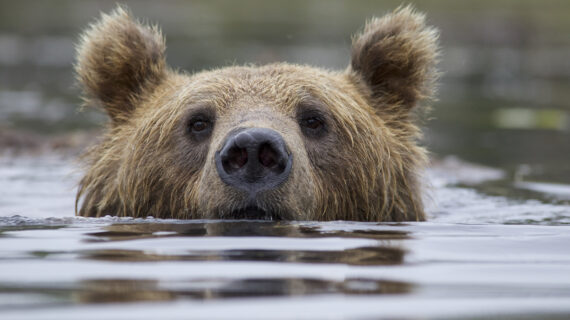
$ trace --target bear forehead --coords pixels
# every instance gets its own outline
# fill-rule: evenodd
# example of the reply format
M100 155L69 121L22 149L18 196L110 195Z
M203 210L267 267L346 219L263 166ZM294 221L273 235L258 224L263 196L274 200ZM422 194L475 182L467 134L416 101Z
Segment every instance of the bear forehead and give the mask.
M356 109L362 111L369 108L366 92L343 72L336 72L304 65L297 65L285 63L278 63L261 66L233 66L200 72L195 74L186 74L176 78L175 90L167 99L175 100L181 109L209 106L215 108L220 112L243 108L254 109L258 107L269 107L290 114L294 114L298 106L304 104L329 110L334 114L338 111L344 113Z
M202 94L222 96L226 98L240 98L246 96L264 98L269 100L290 99L292 95L300 98L312 96L316 97L329 95L334 91L351 91L346 87L350 85L342 74L328 71L312 67L281 63L262 66L234 66L208 71L204 71L188 77L185 86L188 94L198 95Z

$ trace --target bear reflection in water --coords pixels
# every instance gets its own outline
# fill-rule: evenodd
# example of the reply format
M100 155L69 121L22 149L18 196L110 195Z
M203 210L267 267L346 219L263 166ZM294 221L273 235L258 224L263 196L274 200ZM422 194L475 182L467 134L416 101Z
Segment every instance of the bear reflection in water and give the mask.
M391 240L401 240L409 238L407 232L394 230L333 231L325 232L313 227L280 222L267 222L236 221L232 222L183 223L171 224L165 223L117 224L108 226L106 231L91 233L88 241L99 242L108 242L155 238L179 237L250 237L254 236L284 238L360 238L381 240L374 245L342 250L262 250L258 249L196 250L190 248L174 254L166 254L154 253L150 250L96 250L80 252L83 259L118 262L158 262L162 261L213 262L249 261L253 263L268 262L307 264L342 264L360 266L385 265L403 265L405 251L391 243ZM248 278L217 277L213 278L197 276L196 278L172 283L165 281L137 279L91 279L80 283L81 289L73 293L81 302L131 302L135 301L191 299L213 299L239 297L280 296L322 294L400 294L409 293L414 287L410 283L361 278L349 278L338 280L327 280L322 278L300 277L270 277ZM229 263L225 268L233 268Z
M232 66L190 75L169 69L165 60L165 41L158 29L138 23L124 8L118 8L89 27L79 43L76 71L85 94L86 104L102 107L111 119L105 137L85 155L86 170L77 195L78 215L99 217L106 215L187 219L340 220L376 221L425 220L419 175L426 163L426 151L416 143L420 132L415 120L432 97L437 73L435 66L438 51L436 30L425 25L423 16L406 6L380 18L372 19L353 40L349 67L343 71L330 71L303 65L278 63L261 66Z
M184 285L184 289L169 290L168 285L162 284L158 281L152 280L105 279L99 280L88 280L80 282L82 289L73 293L74 299L83 303L118 303L148 301L162 301L186 299L215 299L245 297L260 297L323 294L353 294L357 295L368 294L372 295L385 294L405 294L411 292L413 285L408 283L393 281L385 281L373 279L347 279L343 281L330 281L315 279L307 279L291 278L289 279L242 279L238 280L218 279L210 279L191 281L184 283L178 283L178 287Z

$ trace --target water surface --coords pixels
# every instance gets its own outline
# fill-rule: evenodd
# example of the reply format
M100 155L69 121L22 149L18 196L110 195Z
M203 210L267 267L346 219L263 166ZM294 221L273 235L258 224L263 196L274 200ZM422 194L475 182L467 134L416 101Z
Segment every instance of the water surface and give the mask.
M0 165L0 279L0 319L152 319L223 318L246 319L288 318L305 319L332 318L436 319L441 318L493 319L500 316L509 319L563 319L570 316L570 231L570 209L566 203L490 195L484 184L493 177L497 185L506 184L501 171L461 164L452 159L443 167L431 169L427 175L432 185L429 210L430 221L421 223L299 222L134 219L109 217L97 218L72 217L75 178L71 161L55 157L39 158L2 158ZM471 183L478 187L457 187L462 183ZM511 184L510 189L525 193Z

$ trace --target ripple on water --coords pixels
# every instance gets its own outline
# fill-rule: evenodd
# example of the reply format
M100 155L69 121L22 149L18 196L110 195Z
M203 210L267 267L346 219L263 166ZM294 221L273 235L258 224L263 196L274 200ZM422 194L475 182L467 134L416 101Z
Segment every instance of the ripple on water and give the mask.
M73 167L60 159L45 162L29 160L0 163L0 195L9 195L0 199L0 319L95 319L136 318L141 319L203 317L231 317L236 319L299 318L313 319L317 315L326 318L454 318L463 316L473 318L493 318L498 315L515 318L530 315L563 319L570 313L570 230L561 224L569 223L570 209L562 203L505 197L490 192L505 184L458 186L456 178L435 177L428 223L288 222L139 219L111 217L95 218L73 217L73 175L61 179Z

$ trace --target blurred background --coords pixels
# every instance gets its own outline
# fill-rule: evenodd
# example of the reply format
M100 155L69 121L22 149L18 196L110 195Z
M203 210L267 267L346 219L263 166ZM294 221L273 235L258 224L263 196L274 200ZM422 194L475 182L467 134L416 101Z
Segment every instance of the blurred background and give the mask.
M425 1L409 2L427 14L429 24L440 28L442 52L440 68L443 73L437 102L425 127L425 143L437 159L451 154L473 162L505 169L511 177L563 183L570 183L570 0L500 0L450 1ZM167 40L167 60L172 67L192 72L232 64L254 63L261 64L278 61L306 64L333 69L344 69L348 64L351 37L371 16L379 16L398 7L401 1L339 0L205 1L123 1L138 18L161 25ZM73 76L74 45L81 31L101 13L115 8L115 1L85 1L69 0L35 1L26 0L10 1L0 0L0 148L6 150L38 146L48 140L65 144L77 136L91 136L107 119L97 110L80 110L79 92Z

